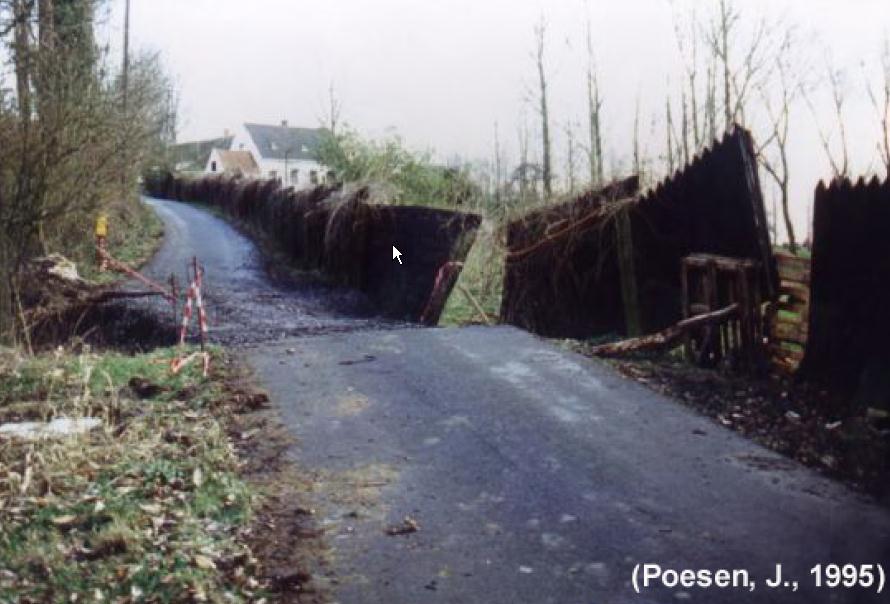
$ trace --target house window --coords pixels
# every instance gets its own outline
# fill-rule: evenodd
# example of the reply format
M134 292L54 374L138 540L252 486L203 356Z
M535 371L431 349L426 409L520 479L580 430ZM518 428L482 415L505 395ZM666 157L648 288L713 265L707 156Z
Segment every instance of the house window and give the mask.
M268 173L270 179L277 179L278 177L278 172L274 170L273 170Z
M211 164L211 172L216 172L217 170L217 163L216 161L212 161Z
M290 179L292 183L297 184L299 183L299 170L297 169L292 169L290 175Z
M318 184L318 172L315 170L311 170L310 173L310 182L313 186Z

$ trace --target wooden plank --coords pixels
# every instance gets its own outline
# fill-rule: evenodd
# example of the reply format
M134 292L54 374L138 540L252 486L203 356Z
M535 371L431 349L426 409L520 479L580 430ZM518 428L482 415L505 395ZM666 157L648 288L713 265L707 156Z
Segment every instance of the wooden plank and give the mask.
M772 363L776 368L785 373L789 375L794 374L798 370L799 364L793 361L788 360L779 358L772 359Z
M803 269L788 267L779 267L779 276L781 281L786 281L810 285L811 280L811 272L809 268Z
M702 254L693 254L684 258L683 261L687 266L698 268L706 268L712 264L720 270L731 271L736 271L740 267L748 269L753 269L757 267L756 261L746 258L739 258L700 253Z
M788 301L790 302L780 302L776 305L778 310L794 313L802 317L807 315L809 308L808 304L800 302Z
M690 316L705 314L711 311L711 307L707 304L703 303L692 303L689 307Z
M809 303L810 299L810 288L807 286L802 284L785 281L781 281L780 286L780 295L787 295L791 296L796 300L806 303Z
M790 349L791 344L784 345L780 342L772 342L767 347L769 354L773 356L791 359L797 361L801 361L803 358L805 353L803 349L797 350Z
M777 253L775 256L780 272L786 268L790 270L809 270L811 266L811 262L810 259L803 258L783 253Z
M806 344L808 336L806 329L802 325L798 325L790 323L777 322L773 329L773 339L797 343L798 344Z

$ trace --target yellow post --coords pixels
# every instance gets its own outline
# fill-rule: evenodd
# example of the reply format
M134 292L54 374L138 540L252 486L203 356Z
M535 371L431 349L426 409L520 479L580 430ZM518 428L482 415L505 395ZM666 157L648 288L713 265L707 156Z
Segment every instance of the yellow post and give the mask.
M108 220L106 213L100 213L96 221L95 232L97 251L97 260L100 273L107 270L107 260L104 253L107 244Z
M108 223L108 219L106 214L102 213L98 216L96 223L95 232L96 237L107 237Z

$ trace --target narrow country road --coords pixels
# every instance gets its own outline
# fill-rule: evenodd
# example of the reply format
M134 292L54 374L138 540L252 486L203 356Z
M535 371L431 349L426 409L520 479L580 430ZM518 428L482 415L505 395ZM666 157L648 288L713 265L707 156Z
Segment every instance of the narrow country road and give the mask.
M197 257L205 271L203 288L209 321L213 326L214 341L226 344L250 344L292 336L298 336L375 327L379 328L396 327L394 323L373 318L371 307L361 295L344 288L330 287L311 277L303 277L299 281L271 278L266 270L266 263L254 244L223 221L204 210L184 204L148 198L149 203L165 223L165 242L144 271L145 275L165 283L173 273L181 285L187 282L187 274L193 258Z
M297 441L292 458L316 480L313 501L332 550L335 601L345 604L409 604L441 602L475 604L611 604L777 602L887 602L887 597L859 590L815 588L809 569L819 563L883 564L890 571L890 513L793 462L756 445L673 402L619 377L604 365L575 355L514 328L421 329L375 321L355 295L313 284L282 287L269 280L254 246L222 221L192 206L151 200L167 227L167 241L149 269L157 277L183 272L186 261L195 253L206 266L212 338L231 344L250 344L243 349ZM651 587L636 595L631 576L638 563L660 564L665 569L747 569L756 588ZM787 579L799 581L799 590L766 587L781 562ZM408 516L420 526L417 532L392 536L385 531ZM292 547L292 537L284 537L280 547Z

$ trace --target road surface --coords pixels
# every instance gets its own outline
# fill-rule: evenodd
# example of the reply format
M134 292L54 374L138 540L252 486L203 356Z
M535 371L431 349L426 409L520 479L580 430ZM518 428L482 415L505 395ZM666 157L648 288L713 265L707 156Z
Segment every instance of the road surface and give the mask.
M268 278L254 246L217 218L188 205L152 201L167 226L167 241L150 268L157 276L181 268L192 254L199 254L211 285L210 309L222 322L211 333L229 343L240 343L297 441L292 457L316 481L312 501L333 551L332 583L336 601L345 604L477 603L482 604L732 602L888 602L890 597L861 590L814 588L810 568L819 563L883 564L890 571L890 513L809 470L744 439L672 401L624 379L605 367L513 328L418 329L375 321L354 295L310 283L283 288ZM666 587L656 583L636 594L631 581L637 564L658 564L663 569L747 570L749 583L737 588ZM774 577L777 563L798 587L767 588L766 579ZM392 536L386 531L402 526L407 516L420 530Z

